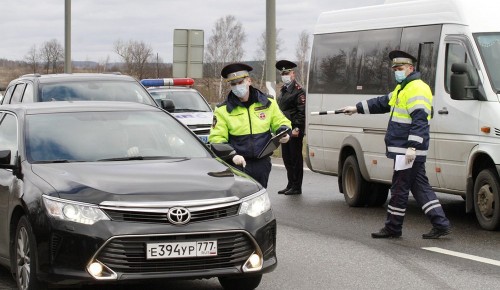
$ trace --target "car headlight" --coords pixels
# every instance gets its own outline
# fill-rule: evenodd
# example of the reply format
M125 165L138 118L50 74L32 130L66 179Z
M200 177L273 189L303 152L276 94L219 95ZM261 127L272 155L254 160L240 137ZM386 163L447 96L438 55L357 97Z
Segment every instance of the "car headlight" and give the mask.
M60 220L73 221L73 222L91 225L98 221L103 220L109 220L108 216L100 209L97 206L89 204L75 202L71 201L47 196L43 196L44 205L49 215L55 218Z
M256 217L266 212L271 209L271 203L267 192L262 193L264 194L260 194L256 196L252 196L248 199L243 201L241 205L239 213L240 215L245 214L250 215L248 216Z

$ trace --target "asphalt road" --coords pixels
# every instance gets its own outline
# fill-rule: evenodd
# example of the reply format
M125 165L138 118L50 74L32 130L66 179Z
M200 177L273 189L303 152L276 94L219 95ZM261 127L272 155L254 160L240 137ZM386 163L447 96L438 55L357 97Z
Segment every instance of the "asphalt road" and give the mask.
M349 208L338 190L336 177L305 171L303 194L299 196L286 196L275 193L286 185L285 169L279 165L280 159L275 159L268 189L272 200L273 208L278 221L278 266L275 271L264 276L259 289L269 290L296 289L470 289L498 289L500 284L500 232L492 232L481 230L473 215L464 215L464 202L461 197L438 194L446 213L452 224L453 230L452 234L439 240L423 240L420 235L430 230L430 224L411 197L401 239L380 240L372 239L369 234L382 228L385 215L385 208ZM83 289L146 289L150 290L169 289L222 289L215 278L210 280L174 281L144 285L128 285L112 287L86 287ZM15 289L15 284L5 269L0 268L0 289Z

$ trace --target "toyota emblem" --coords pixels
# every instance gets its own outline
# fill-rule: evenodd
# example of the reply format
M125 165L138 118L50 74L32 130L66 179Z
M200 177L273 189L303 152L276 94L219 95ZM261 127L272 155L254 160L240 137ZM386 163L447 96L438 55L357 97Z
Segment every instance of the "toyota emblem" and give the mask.
M188 209L187 209L183 207L173 207L168 211L167 215L168 221L175 225L181 225L185 224L189 222L191 218L191 214Z

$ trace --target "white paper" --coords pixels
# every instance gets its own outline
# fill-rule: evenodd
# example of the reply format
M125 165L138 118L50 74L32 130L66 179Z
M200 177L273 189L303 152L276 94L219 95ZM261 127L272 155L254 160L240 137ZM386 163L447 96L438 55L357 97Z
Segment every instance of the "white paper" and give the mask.
M396 155L395 164L395 169L396 171L408 169L412 167L413 165L414 159L411 163L407 164L406 161L405 155Z

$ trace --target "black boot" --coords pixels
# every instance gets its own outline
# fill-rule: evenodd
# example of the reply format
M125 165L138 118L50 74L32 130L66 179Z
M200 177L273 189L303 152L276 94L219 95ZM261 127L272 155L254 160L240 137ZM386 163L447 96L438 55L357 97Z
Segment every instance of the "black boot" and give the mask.
M451 233L451 229L449 228L439 228L433 227L430 232L422 235L422 238L425 239L438 239L439 237L447 235Z
M395 233L391 232L387 229L384 226L379 232L373 233L371 234L372 238L397 238L401 237L401 233Z
M278 191L278 194L283 194L287 191L290 190L290 187L287 187L283 189Z
M292 188L288 190L285 192L283 193L286 195L297 195L302 194L301 189L297 189L292 187Z

